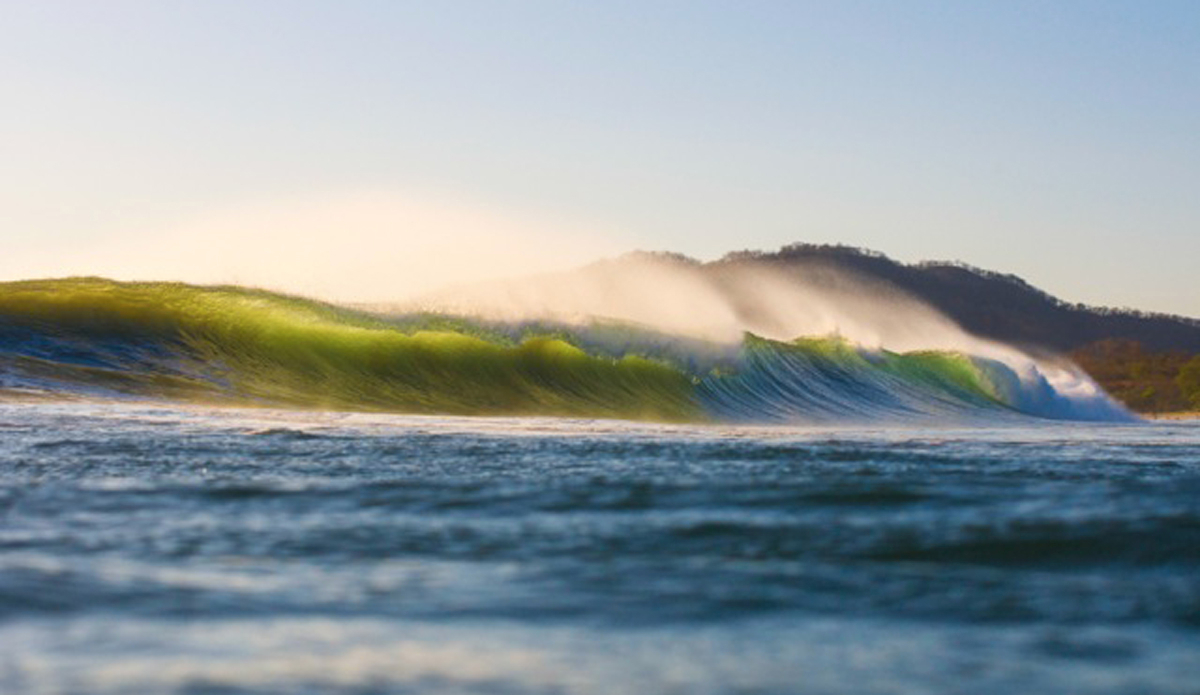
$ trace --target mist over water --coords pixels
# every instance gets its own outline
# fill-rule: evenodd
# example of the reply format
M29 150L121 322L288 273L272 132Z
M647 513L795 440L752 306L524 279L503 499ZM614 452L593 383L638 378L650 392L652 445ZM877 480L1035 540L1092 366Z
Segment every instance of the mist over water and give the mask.
M698 261L664 254L631 253L616 259L602 260L574 270L527 277L460 285L426 294L400 307L514 321L551 320L583 324L597 320L626 322L665 332L719 342L738 342L746 332L772 340L789 341L798 337L837 335L859 345L902 351L919 349L978 350L986 343L966 334L941 313L892 285L832 265L801 273L760 263L728 263L714 272Z
M634 253L564 272L454 286L395 306L392 310L440 312L501 321L551 321L584 327L597 321L631 324L653 330L733 346L740 345L746 333L784 343L803 337L835 336L867 350L956 352L1004 365L1007 370L993 370L1006 399L1038 412L1066 417L1123 418L1129 415L1083 372L1062 358L1036 357L1016 347L973 336L931 306L887 282L830 264L808 265L802 271L769 262L731 259L708 265L679 255Z

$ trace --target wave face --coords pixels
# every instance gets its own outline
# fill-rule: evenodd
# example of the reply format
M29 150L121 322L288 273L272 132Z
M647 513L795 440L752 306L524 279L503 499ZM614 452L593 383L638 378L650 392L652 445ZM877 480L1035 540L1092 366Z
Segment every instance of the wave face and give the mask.
M702 422L842 422L1021 417L1115 420L1131 417L1083 377L1066 390L1031 362L1023 368L960 353L933 351L899 353L858 347L838 338L811 338L782 343L747 334L739 345L722 345L619 325L576 327L541 323L493 323L428 313L388 317L258 290L163 283L122 283L92 278L0 283L0 388L99 396L135 396L199 402L469 415L541 415Z

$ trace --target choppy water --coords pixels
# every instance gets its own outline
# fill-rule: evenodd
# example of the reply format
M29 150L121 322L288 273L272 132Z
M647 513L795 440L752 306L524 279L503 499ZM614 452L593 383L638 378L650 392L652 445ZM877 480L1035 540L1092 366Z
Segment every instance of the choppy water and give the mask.
M196 409L126 404L0 403L0 693L1200 693L1200 424L1052 424L988 429L812 429L670 426L542 419L469 419Z

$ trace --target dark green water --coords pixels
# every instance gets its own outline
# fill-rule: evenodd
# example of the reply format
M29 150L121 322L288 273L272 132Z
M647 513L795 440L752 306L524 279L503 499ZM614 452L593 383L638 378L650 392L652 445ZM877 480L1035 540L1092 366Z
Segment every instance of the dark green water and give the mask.
M445 418L207 409L126 404L11 402L0 411L0 693L1200 693L1200 426L1193 424L1029 424L982 429L665 426L581 420Z

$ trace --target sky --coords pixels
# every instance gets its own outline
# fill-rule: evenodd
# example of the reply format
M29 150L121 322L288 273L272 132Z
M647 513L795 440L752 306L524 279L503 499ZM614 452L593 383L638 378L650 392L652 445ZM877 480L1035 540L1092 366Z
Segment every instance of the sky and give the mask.
M838 243L875 249L903 261L954 260L1017 275L1065 300L1200 316L1200 40L1200 2L853 2L638 2L168 1L0 0L0 280L72 274L255 284L336 298L383 301L448 282L565 267L635 249L674 251L709 260L739 249L773 249L791 242Z

